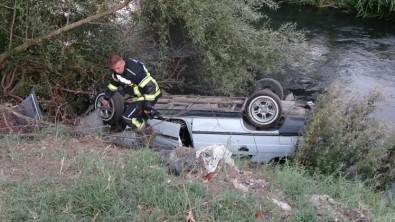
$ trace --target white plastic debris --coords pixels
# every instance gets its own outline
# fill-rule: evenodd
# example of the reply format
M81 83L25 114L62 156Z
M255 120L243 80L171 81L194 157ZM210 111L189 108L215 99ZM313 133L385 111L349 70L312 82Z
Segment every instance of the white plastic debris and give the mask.
M292 207L288 204L284 202L282 202L273 198L271 198L272 202L280 207L285 211L292 211Z
M213 145L200 149L196 151L196 157L198 160L202 160L206 173L210 173L215 172L215 171L220 160L224 160L225 163L233 167L235 166L234 161L231 157L232 153L223 145Z
M310 108L313 108L315 106L314 102L310 101L308 101L307 104Z

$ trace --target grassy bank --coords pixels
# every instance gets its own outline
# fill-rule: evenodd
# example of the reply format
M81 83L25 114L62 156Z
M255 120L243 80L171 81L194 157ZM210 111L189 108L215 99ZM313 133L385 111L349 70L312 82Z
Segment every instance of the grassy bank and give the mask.
M342 209L367 210L375 221L391 221L395 216L395 208L394 203L378 194L360 182L351 182L341 178L326 177L318 179L307 175L303 169L289 166L273 166L261 165L251 167L244 161L237 161L239 168L243 170L243 179L251 181L265 181L262 187L244 192L232 186L230 167L223 167L211 181L205 182L200 178L186 175L179 177L168 175L159 154L149 149L131 150L122 149L105 144L97 137L59 138L56 134L37 140L25 140L17 136L2 138L0 142L1 165L0 194L0 221L173 221L185 221L187 212L191 211L196 221L330 221L337 217L330 212L319 213L308 200L312 194L327 194L336 201L343 204ZM285 211L271 201L275 198L291 205L292 211Z
M320 7L333 7L343 9L347 9L351 12L356 14L359 17L367 18L368 17L372 17L386 19L395 19L395 1L391 0L290 0L289 2L298 4L315 6Z

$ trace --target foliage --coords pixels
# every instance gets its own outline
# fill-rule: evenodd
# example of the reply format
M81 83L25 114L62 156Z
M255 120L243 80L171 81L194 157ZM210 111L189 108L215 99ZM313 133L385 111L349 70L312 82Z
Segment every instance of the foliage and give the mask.
M358 17L374 17L387 19L391 19L395 18L395 1L391 0L290 0L290 2L295 3L323 7L329 6L348 9L353 12L357 14Z
M361 0L355 1L349 0L345 0L344 4L348 5L353 11L356 11L358 16L365 17L370 17L391 18L395 18L395 2L392 0L374 0L376 1L368 0Z
M190 79L190 85L206 84L209 92L241 95L246 94L246 86L253 81L257 73L282 72L285 65L289 65L302 54L300 44L303 40L303 34L295 31L295 25L287 24L277 30L269 30L266 20L258 10L263 5L275 8L275 4L268 0L229 1L183 1L179 0L163 1L142 1L141 11L126 9L129 13L118 14L112 17L104 18L94 23L90 23L62 34L24 52L13 56L6 60L5 64L1 64L0 84L1 99L8 98L23 97L33 89L37 92L43 110L53 121L64 121L86 110L90 97L80 91L94 93L96 89L103 89L108 80L103 60L111 53L117 53L142 59L159 81L164 88L169 87L188 77L187 73L198 80ZM36 37L42 36L51 31L106 9L114 2L109 0L45 1L23 1L5 0L0 5L0 51L6 50L22 44ZM176 45L173 32L178 23L182 27L183 41L181 45ZM178 49L185 47L194 52L181 56L170 52L168 46ZM143 58L154 58L150 62Z
M327 93L319 97L315 108L312 113L301 142L296 153L296 161L303 164L312 172L320 174L341 176L346 175L351 178L358 178L362 180L370 180L376 187L383 188L387 185L392 182L395 175L393 171L388 171L383 169L391 169L395 167L395 159L393 158L394 146L394 142L389 141L383 145L383 141L394 133L387 129L379 120L373 118L372 114L375 110L375 104L380 98L380 94L376 91L372 92L362 100L358 100L356 96L345 97L345 88L340 84L335 84Z
M161 69L171 73L166 62L163 58L170 56L167 49L170 46L181 51L188 49L191 60L193 75L196 80L195 84L205 84L207 91L216 93L246 95L246 85L255 80L257 73L281 73L285 65L292 65L296 59L303 55L301 43L304 39L304 34L295 30L294 24L285 24L277 30L271 30L264 15L259 11L260 7L267 6L274 8L278 7L272 2L260 0L236 1L218 0L220 1L206 0L201 1L185 0L158 1L152 0L147 0L142 3L142 13L141 20L146 31L157 43L157 48L161 50ZM182 38L175 39L173 33L181 30Z
M103 87L103 76L105 72L102 59L118 46L116 40L116 27L107 24L112 18L106 18L95 24L88 24L63 34L25 52L16 55L7 60L1 73L1 80L0 93L5 96L16 96L25 97L33 88L40 97L40 103L46 113L56 121L63 121L69 118L74 114L83 112L87 107L82 104L89 102L89 97L83 94L73 93L72 91L94 92L94 89ZM96 1L52 1L21 1L5 0L0 6L1 17L0 38L6 40L4 44L0 46L3 50L15 47L36 37L42 36L53 30L79 20L95 13L98 9L102 10L109 6L107 1L100 0ZM17 1L16 8L12 6ZM12 31L12 38L8 37ZM12 19L15 12L15 20Z

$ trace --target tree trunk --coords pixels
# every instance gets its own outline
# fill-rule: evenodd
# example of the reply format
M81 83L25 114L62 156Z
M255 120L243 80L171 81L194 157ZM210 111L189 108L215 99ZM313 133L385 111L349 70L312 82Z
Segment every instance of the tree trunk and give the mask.
M14 48L7 50L1 54L0 55L0 68L4 60L10 56L17 53L21 52L27 49L32 46L41 44L43 41L51 38L65 32L87 23L93 21L111 14L123 8L133 1L134 0L126 0L122 3L118 4L106 11L102 12L96 14L79 21L73 23L65 26L61 28L55 30L47 34L47 35L32 39L31 39L20 45Z
M16 17L17 7L16 9L17 4L17 0L15 0L14 3L14 8L12 21L10 29L9 44L8 49L11 49L12 45L13 37L13 31Z

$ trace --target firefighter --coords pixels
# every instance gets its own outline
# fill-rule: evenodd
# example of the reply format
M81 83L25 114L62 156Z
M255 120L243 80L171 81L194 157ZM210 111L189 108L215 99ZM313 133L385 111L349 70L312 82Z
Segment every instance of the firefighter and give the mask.
M132 94L128 100L126 107L122 116L127 125L138 130L144 129L146 122L144 116L151 114L152 108L161 95L160 89L157 82L151 75L142 62L130 58L124 59L118 55L112 55L109 60L108 65L113 72L112 75L112 79L105 92L104 100L102 100L102 104L104 107L108 106L110 99L120 86L126 87L130 87L128 91Z

